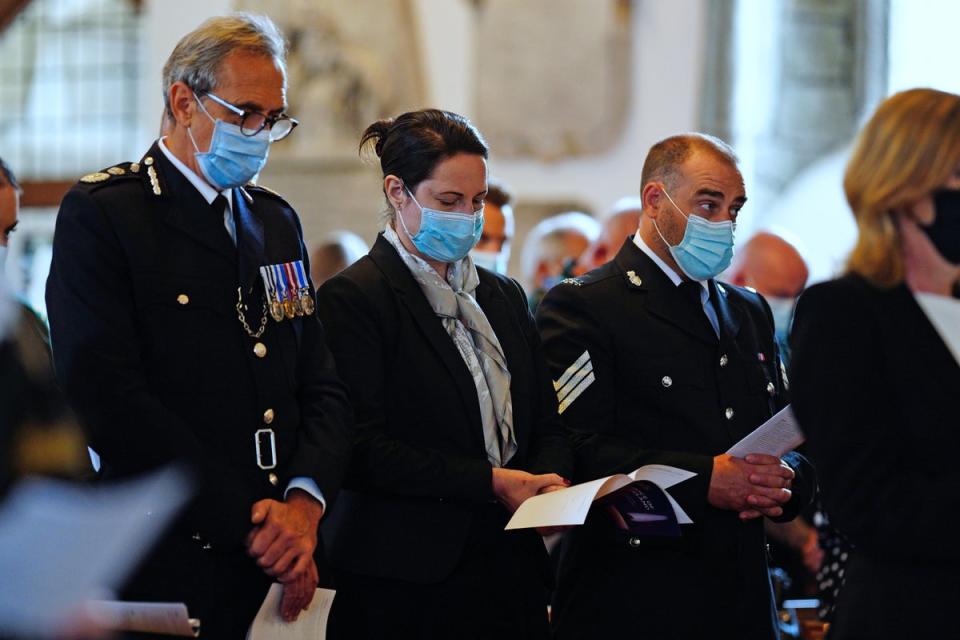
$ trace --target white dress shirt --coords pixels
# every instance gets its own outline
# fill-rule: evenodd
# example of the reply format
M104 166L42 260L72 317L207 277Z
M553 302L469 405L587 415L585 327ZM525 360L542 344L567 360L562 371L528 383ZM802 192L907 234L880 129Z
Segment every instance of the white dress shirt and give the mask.
M232 190L218 191L208 183L205 179L198 175L169 151L164 142L164 138L160 138L158 146L166 157L199 192L211 206L218 195L223 195L227 201L227 205L224 211L224 226L236 246L237 235L232 210L233 203Z
M683 282L683 278L658 256L645 242L642 238L638 230L633 237L634 244L650 258L667 276L677 287ZM710 294L708 284L706 280L697 281L701 286L701 304L704 312L718 337L719 337L719 323L716 311L709 301Z

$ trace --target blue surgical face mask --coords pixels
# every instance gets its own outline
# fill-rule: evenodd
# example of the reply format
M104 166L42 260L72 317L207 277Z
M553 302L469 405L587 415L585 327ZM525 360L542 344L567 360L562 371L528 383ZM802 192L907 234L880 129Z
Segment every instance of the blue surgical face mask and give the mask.
M733 221L711 222L695 214L685 214L673 201L664 189L664 194L670 202L687 220L686 230L680 243L673 247L665 240L654 220L654 225L659 235L664 241L677 264L690 279L700 281L716 277L730 265L733 256L734 226Z
M506 274L507 270L508 257L504 252L488 251L471 250L470 254L475 266L484 268L499 274Z
M473 215L460 213L448 212L422 207L410 191L405 186L404 188L420 209L421 213L420 227L416 235L410 234L399 211L397 215L404 230L420 253L433 260L449 263L456 262L465 257L481 238L483 226L483 209L476 210Z
M203 113L215 123L208 151L202 153L194 140L190 128L186 129L196 150L195 155L198 165L205 179L215 188L221 191L246 185L257 176L266 164L270 146L269 131L265 128L254 136L247 136L242 133L240 126L213 118L207 111L198 97L194 96Z
M796 298L784 297L766 296L766 299L771 309L774 321L775 333L778 339L784 339L788 336L793 314Z

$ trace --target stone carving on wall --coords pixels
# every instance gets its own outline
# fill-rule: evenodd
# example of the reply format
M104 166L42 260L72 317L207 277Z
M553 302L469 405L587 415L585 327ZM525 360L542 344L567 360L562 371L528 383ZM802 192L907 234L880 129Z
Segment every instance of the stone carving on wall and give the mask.
M288 157L335 159L356 158L360 134L367 125L378 118L390 116L422 105L424 93L420 54L410 0L288 0L281 2L270 0L235 0L236 9L269 15L282 29L289 42L288 72L290 113L302 122L298 132L271 152Z
M473 0L477 17L476 121L498 156L532 158L546 161L606 151L617 142L624 129L631 90L631 0L625 0Z

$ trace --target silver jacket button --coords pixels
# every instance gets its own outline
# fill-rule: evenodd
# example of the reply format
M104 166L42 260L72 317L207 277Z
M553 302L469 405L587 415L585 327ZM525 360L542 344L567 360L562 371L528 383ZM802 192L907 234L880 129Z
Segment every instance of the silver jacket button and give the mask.
M641 539L638 537L631 537L628 541L629 546L635 548L640 546L641 544Z
M732 407L728 407L725 411L725 416L727 420L731 420L734 416L734 410Z
M664 376L661 381L662 386L666 388L668 388L672 386L673 382L671 377L669 376Z
M726 354L722 354L720 358L719 363L720 367L726 367L729 361L728 357Z

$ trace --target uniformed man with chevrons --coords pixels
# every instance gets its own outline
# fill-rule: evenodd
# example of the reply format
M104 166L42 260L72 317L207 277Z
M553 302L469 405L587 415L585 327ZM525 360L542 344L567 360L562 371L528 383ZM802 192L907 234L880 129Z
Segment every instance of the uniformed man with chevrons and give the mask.
M615 527L604 512L591 513L586 524L570 531L561 562L552 615L557 638L609 637L682 638L707 637L767 640L778 636L762 519L789 520L811 500L814 484L809 463L798 454L733 458L723 452L787 404L787 382L780 366L769 306L757 293L715 281L732 257L734 221L746 199L734 152L720 140L696 133L665 138L649 151L642 173L643 216L636 235L628 238L614 260L581 277L562 281L542 302L536 317L560 402L559 409L576 446L577 483L659 462L693 471L698 475L669 490L692 520L677 538L633 536Z
M209 20L179 42L164 67L165 133L139 161L117 165L82 178L63 200L57 222L47 297L56 372L101 459L104 478L138 474L170 461L184 460L196 470L196 498L134 577L122 597L136 600L182 601L201 622L202 638L243 638L272 581L283 583L281 613L291 620L310 602L318 582L318 523L339 490L349 451L350 408L314 309L310 272L298 216L280 196L249 183L264 166L270 144L288 135L296 123L286 115L285 47L281 33L268 18L243 14Z

